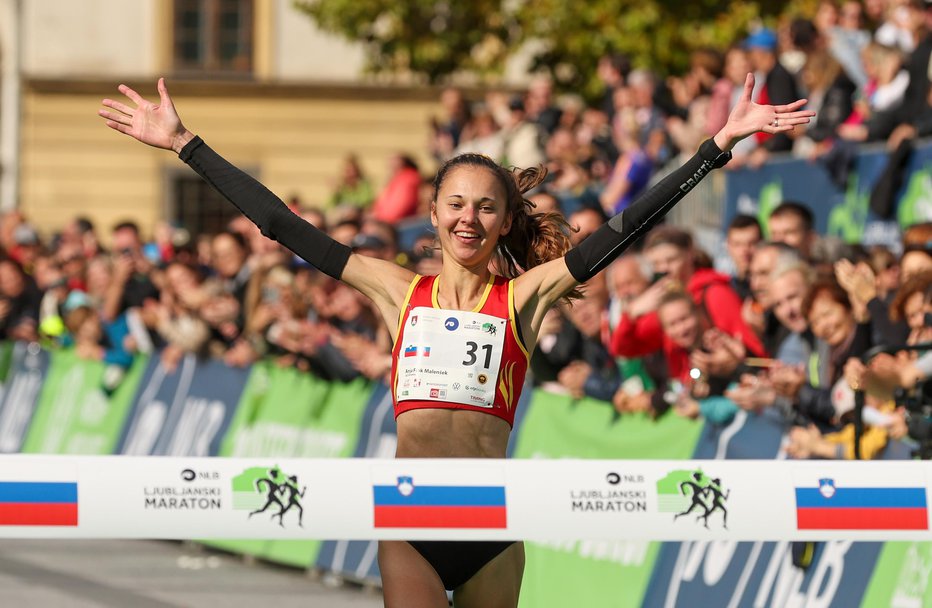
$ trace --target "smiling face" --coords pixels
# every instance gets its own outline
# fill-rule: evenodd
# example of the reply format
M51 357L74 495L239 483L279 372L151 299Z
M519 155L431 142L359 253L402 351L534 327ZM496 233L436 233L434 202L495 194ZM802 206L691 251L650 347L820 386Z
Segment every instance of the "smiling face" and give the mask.
M437 232L445 259L450 259L465 267L486 267L491 258L500 237L508 233L511 227L511 215L507 208L507 193L497 177L489 168L465 164L451 168L444 177L431 208L431 221Z
M803 304L808 288L808 282L802 271L794 270L784 273L771 281L769 292L769 300L773 307L773 311L780 323L790 330L796 333L802 333L806 330L808 323L802 310Z
M833 347L842 343L855 329L855 321L850 310L835 300L827 293L821 292L814 299L808 316L810 325L813 333L816 337L823 340Z
M778 253L776 249L772 247L763 247L754 251L750 262L749 271L749 276L750 288L755 301L766 308L770 308L773 304L770 300L770 277L776 265Z
M908 325L911 330L921 330L925 328L925 315L932 312L932 304L926 301L924 293L916 292L909 297L904 303L903 307L905 319Z
M664 331L672 342L683 349L691 350L699 341L701 329L700 319L694 307L684 299L677 299L661 305L658 310L658 316Z
M685 285L694 272L694 268L691 259L691 252L669 243L663 243L649 248L645 252L645 256L649 261L654 272L666 275L678 280Z

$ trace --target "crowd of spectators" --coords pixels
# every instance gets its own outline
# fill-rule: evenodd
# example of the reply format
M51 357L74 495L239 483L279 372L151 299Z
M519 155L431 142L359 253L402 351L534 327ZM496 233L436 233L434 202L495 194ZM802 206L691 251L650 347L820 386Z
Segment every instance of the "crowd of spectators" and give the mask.
M835 242L815 234L811 210L802 202L785 201L772 211L765 227L749 215L734 217L725 234L731 273L718 272L688 230L664 225L586 285L581 300L554 308L544 321L530 366L533 383L545 389L603 400L619 413L700 417L725 425L741 411L776 411L793 427L786 450L793 457L852 458L853 389L868 391L862 454L879 455L889 438L907 435L907 415L891 403L892 387L916 385L926 363L909 354L880 355L867 367L858 358L873 346L931 340L932 223L916 225L903 234L904 253ZM929 78L932 47L932 5L914 0L821 1L814 16L785 22L777 31L758 29L729 48L695 51L688 73L664 79L645 69L633 69L623 55L605 55L597 68L605 93L592 105L573 95L556 95L548 77L535 78L523 96L493 91L476 100L451 87L441 94L442 116L433 119L429 152L437 162L464 152L479 152L510 166L545 165L550 175L544 186L530 197L538 212L561 211L576 230L569 237L577 243L637 198L655 173L682 153L688 155L723 125L749 70L758 75L754 99L775 105L806 96L818 119L802 134L751 137L739 146L729 167L763 165L773 153L791 153L823 161L828 171L837 171L860 141L885 141L894 150L932 131ZM105 238L87 218L76 218L45 241L19 212L0 218L0 338L74 347L78 355L124 371L137 353L154 354L171 371L187 353L221 358L230 366L247 366L263 357L340 382L361 376L388 381L391 342L384 322L364 296L316 271L264 236L246 218L237 218L220 234L195 235L164 223L147 239L131 221L114 226ZM422 274L435 274L440 266L427 218L431 175L401 152L391 159L390 180L380 188L370 181L356 156L347 157L331 198L319 206L293 204L294 211L355 251L403 264Z

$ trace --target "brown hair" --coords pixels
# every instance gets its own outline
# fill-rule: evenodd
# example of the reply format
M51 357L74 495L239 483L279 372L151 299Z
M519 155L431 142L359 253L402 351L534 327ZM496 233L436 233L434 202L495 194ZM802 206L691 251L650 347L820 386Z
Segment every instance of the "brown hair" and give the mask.
M802 305L802 313L808 319L814 302L818 296L823 294L827 296L836 303L840 304L851 312L852 306L848 295L833 276L819 279L812 285L804 299Z
M812 88L816 90L827 90L838 76L841 71L841 66L827 50L818 49L810 53L803 68L809 75L812 80Z
M690 233L672 226L661 226L654 229L647 235L644 245L644 250L648 250L660 245L669 244L683 251L687 251L693 249L693 239Z
M494 258L495 267L507 278L515 278L526 270L563 256L572 247L567 233L572 229L562 215L556 212L532 213L536 205L523 195L540 185L546 177L548 171L542 165L525 169L503 167L490 158L482 154L468 153L454 157L443 164L433 180L433 203L436 203L440 188L451 170L461 166L482 167L492 172L505 190L507 211L511 215L512 223L509 232L499 238ZM578 289L573 289L565 298L574 299L581 295Z
M905 251L911 251L915 250L926 251L932 254L932 222L926 222L918 224L912 225L904 231L902 239Z
M657 310L670 303L682 301L687 303L691 312L695 313L699 311L699 306L692 297L691 295L684 291L679 289L674 289L663 294L660 299L657 306Z
M932 282L932 269L911 277L900 286L890 306L889 317L894 321L906 320L905 307L907 300L917 293L923 294L924 297Z
M691 54L690 59L691 66L701 68L708 72L711 76L717 79L721 78L723 74L724 64L724 59L721 53L716 49L709 47L705 47L696 50Z

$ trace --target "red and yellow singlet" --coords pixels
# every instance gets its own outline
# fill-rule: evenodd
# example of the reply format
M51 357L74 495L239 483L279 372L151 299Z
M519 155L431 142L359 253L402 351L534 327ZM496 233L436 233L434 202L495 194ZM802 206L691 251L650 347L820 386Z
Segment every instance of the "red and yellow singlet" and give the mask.
M424 408L463 409L486 413L500 417L513 426L516 406L521 393L528 365L529 355L519 336L514 304L513 282L503 277L492 275L480 300L472 311L449 310L440 308L437 298L438 278L418 275L411 283L400 316L399 329L393 350L392 369L392 391L396 416L408 410Z

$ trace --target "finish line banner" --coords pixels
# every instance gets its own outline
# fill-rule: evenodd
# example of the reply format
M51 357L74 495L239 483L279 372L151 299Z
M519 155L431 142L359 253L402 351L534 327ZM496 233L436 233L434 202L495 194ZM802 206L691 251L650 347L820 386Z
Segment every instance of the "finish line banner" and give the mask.
M712 540L735 541L835 540L931 540L929 507L932 473L927 463L915 461L892 462L680 461L496 459L314 459L8 455L0 458L0 538L318 539L583 540Z

